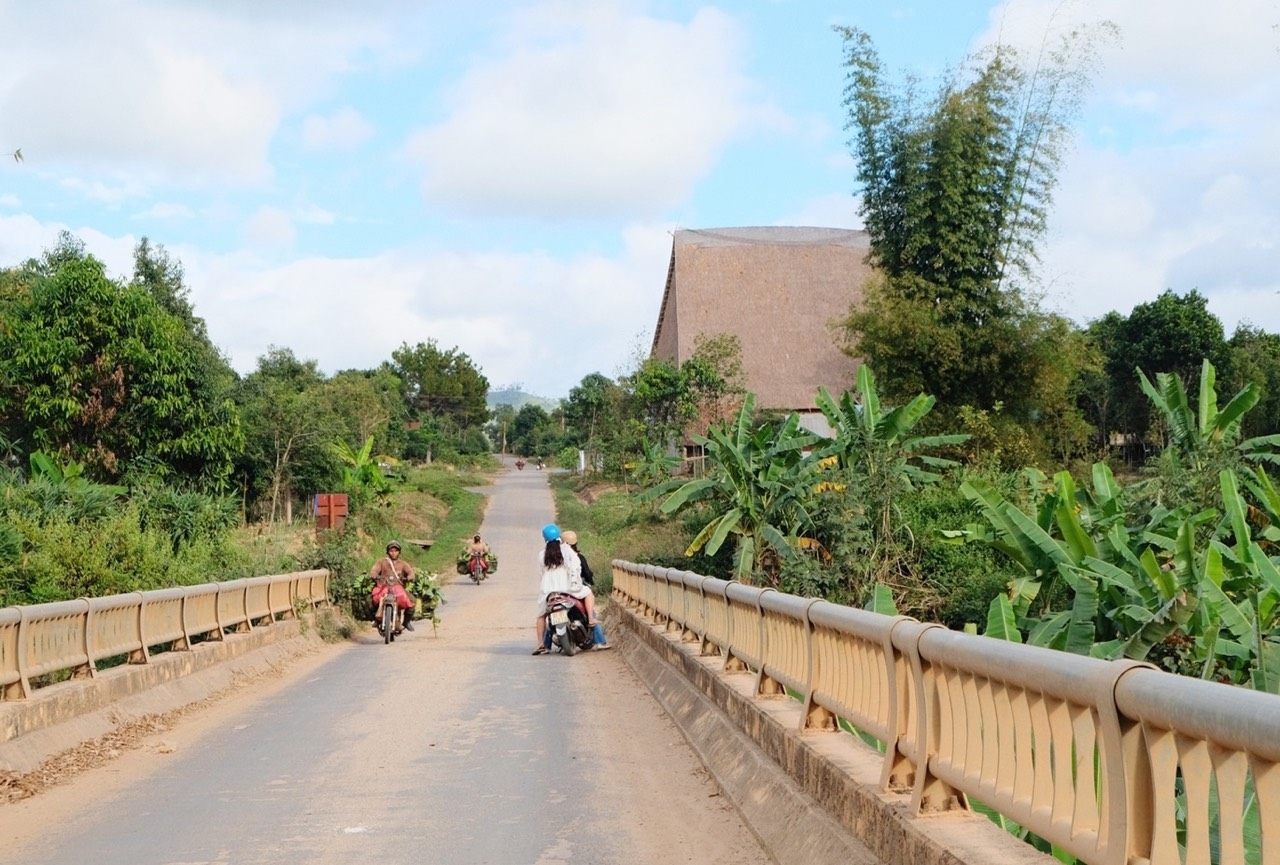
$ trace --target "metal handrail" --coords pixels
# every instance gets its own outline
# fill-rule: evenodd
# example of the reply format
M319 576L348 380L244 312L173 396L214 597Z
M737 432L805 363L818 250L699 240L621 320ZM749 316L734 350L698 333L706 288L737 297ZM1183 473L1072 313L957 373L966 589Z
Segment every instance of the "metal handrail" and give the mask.
M76 677L96 677L97 663L108 657L128 655L129 663L150 663L152 647L172 643L176 649L189 649L195 638L211 634L220 639L226 629L248 630L255 623L269 623L279 616L292 617L297 600L312 606L328 602L329 570L310 571L38 605L0 608L0 700L28 699L33 693L32 678L71 669Z
M912 813L967 806L970 796L1090 865L1139 865L1210 862L1212 844L1219 865L1245 865L1246 824L1254 819L1262 838L1255 862L1280 865L1280 696L1174 675L1134 661L1108 661L956 632L901 617L891 617L693 574L614 560L613 593L620 602L653 619L654 598L660 595L664 629L696 633L703 654L724 654L727 670L756 669L760 697L791 691L806 702L804 730L835 729L835 724L814 723L815 712L840 717L884 745L882 787L910 786ZM1185 826L1177 826L1178 808L1185 809Z

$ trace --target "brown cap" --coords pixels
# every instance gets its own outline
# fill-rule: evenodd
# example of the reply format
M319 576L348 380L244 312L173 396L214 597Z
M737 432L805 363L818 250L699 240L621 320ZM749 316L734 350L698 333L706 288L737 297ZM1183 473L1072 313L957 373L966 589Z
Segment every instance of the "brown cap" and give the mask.
M561 538L563 542L572 546L576 544L578 539L575 531L567 530L562 532Z

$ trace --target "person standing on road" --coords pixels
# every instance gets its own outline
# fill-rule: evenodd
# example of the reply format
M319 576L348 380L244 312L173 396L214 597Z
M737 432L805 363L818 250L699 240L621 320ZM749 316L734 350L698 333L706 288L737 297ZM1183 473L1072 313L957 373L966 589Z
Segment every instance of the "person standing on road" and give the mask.
M594 575L584 554L579 550L576 532L566 529L562 534L562 539L578 556L581 568L581 574L582 582L594 592ZM593 629L594 649L606 649L610 647L606 639L602 624L597 621Z

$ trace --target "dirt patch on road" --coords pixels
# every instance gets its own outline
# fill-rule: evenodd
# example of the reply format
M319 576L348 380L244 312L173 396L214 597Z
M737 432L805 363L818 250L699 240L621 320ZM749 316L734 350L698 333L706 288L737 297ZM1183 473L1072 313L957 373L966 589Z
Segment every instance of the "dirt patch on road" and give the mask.
M33 797L70 780L86 771L106 765L158 735L169 731L184 717L204 711L251 684L260 685L266 680L281 679L285 672L283 667L268 667L249 673L237 673L233 684L204 698L168 712L145 714L135 718L122 718L111 732L58 753L42 762L37 768L29 772L0 771L0 807ZM158 753L167 753L163 742L156 745Z

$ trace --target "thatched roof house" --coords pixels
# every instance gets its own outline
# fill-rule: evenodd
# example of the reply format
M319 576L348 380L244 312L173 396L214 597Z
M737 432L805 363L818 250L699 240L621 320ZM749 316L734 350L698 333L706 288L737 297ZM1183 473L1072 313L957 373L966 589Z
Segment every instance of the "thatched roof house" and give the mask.
M653 356L682 363L693 354L698 335L733 334L740 339L746 389L756 394L759 409L815 412L815 396L820 385L837 394L854 386L858 362L841 352L830 323L847 315L852 304L861 296L861 285L870 271L865 259L870 245L866 231L808 227L743 227L675 231L665 290L652 347Z

